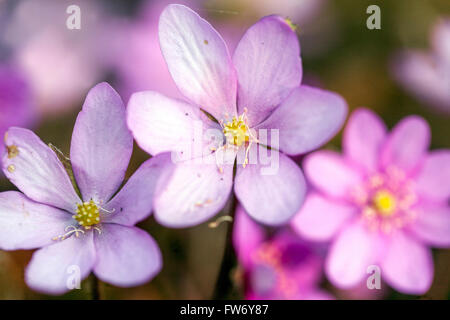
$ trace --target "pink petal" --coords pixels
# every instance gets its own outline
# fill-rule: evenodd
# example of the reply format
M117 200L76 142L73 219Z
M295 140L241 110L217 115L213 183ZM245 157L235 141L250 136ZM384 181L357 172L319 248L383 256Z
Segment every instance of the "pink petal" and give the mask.
M405 118L397 124L388 137L383 148L381 156L381 162L384 167L391 165L393 165L408 172L416 169L425 155L430 143L430 129L427 123L423 118L416 116L410 116Z
M350 191L362 183L362 174L359 172L341 157L338 153L330 151L318 151L306 157L304 161L304 169L307 177L314 186L326 194L337 198L348 199Z
M335 285L343 289L352 287L358 285L364 279L367 274L367 267L376 263L378 258L379 246L375 233L370 233L360 222L355 222L348 225L341 232L330 247L325 266L325 271L329 280Z
M428 154L425 159L424 163L416 179L416 191L422 196L434 201L447 201L450 197L450 152L448 149L436 150Z
M217 119L224 119L227 112L230 116L236 115L236 97L237 85L236 76L228 50L222 38L208 22L186 6L173 4L166 7L160 16L159 27L159 36L161 49L171 74L179 89L188 99L213 115Z
M33 200L72 212L76 209L76 204L81 202L73 187L65 168L59 160L56 154L37 137L32 131L25 129L12 127L7 131L6 145L12 148L17 148L17 152L13 152L9 157L6 153L3 158L3 170L8 179L14 184L28 197Z
M269 16L262 19L248 29L239 43L234 53L233 60L238 76L238 101L239 113L243 112L244 108L248 108L248 115L251 126L255 126L264 120L290 93L296 87L300 85L302 73L299 42L295 33L283 19L277 16Z
M412 222L408 229L414 233L414 235L428 244L437 247L450 247L450 208L445 205L423 205L417 209L417 216L416 220Z
M344 123L347 112L347 104L340 96L334 93L312 87L304 86L294 89L287 99L262 123L257 128L274 129L279 130L279 147L281 151L291 155L305 153L320 147L328 141L337 133Z
M203 152L207 152L208 141L203 140L207 130L211 128L220 128L218 124L214 123L206 117L199 108L178 100L168 98L158 93L149 91L132 94L127 109L127 123L140 147L152 155L167 151L177 152L178 157L185 160L201 156Z
M158 155L143 163L135 173L130 178L124 186L105 207L111 213L102 218L102 222L115 223L128 226L132 226L143 220L151 214L153 206L153 197L156 191L157 185L163 180L167 180L174 165L171 160L169 152Z
M237 207L234 220L233 235L233 244L237 254L239 262L245 267L249 267L252 263L253 256L255 252L260 245L264 240L264 232L263 228L250 218L241 205Z
M57 295L62 294L70 290L69 285L73 284L73 280L78 274L82 280L89 275L95 262L95 251L92 233L90 232L77 237L73 236L65 240L53 244L36 251L26 269L25 276L25 280L28 286L34 290L49 294Z
M215 153L203 159L195 159L177 164L170 179L165 187L157 191L154 202L155 217L158 222L165 226L176 228L193 226L201 223L209 219L221 210L225 204L231 191L232 187L233 165L221 165L223 172L220 172L219 168L215 161Z
M33 249L54 243L52 238L59 235L64 232L65 227L73 221L72 217L64 211L42 204L30 200L21 193L13 191L0 193L0 248L7 250Z
M361 108L353 112L344 131L343 148L346 156L353 161L369 172L376 172L379 168L379 159L382 143L384 142L387 132L387 128L379 116L369 109Z
M275 150L271 150L271 158L276 159L273 154L278 153L278 159L275 167L269 169L270 165L256 164L250 164L243 168L242 165L238 165L235 181L235 193L240 202L251 217L261 223L269 225L279 225L287 223L292 216L299 210L303 202L306 190L306 186L303 174L301 170L290 158Z
M304 204L298 213L294 217L291 222L292 227L303 237L315 241L328 241L336 235L344 225L348 221L356 214L356 208L351 206L330 200L314 192L307 196Z
M399 232L390 239L389 245L381 262L381 277L397 291L408 294L415 294L419 295L427 292L431 285L433 278L433 262L430 250L420 243L400 232Z
M122 182L131 156L133 145L132 136L126 125L125 108L120 97L113 88L106 83L101 83L89 91L82 110L79 114L74 128L70 153L74 174L84 200L92 200L105 203L115 193Z
M94 270L95 275L101 280L119 287L127 287L140 285L146 283L156 275L162 269L162 259L160 249L152 237L147 233L140 229L133 227L128 227L112 224L103 224L101 234L95 234L95 246L97 253L97 261Z

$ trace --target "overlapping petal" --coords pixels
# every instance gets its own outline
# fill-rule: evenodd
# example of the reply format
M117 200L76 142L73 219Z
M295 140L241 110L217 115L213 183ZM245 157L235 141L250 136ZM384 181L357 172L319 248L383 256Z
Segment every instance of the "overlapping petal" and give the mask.
M417 218L412 222L408 228L416 236L427 244L436 247L443 247L445 248L450 246L450 207L442 205L429 204L427 205L423 205L416 209L417 211Z
M247 30L237 47L233 56L233 60L238 76L238 102L239 114L247 108L250 125L255 126L265 119L290 93L293 89L300 85L302 74L302 67L300 55L300 48L297 36L288 23L276 15L263 18Z
M426 156L422 167L416 179L416 190L421 196L430 200L446 202L450 197L450 150L434 150Z

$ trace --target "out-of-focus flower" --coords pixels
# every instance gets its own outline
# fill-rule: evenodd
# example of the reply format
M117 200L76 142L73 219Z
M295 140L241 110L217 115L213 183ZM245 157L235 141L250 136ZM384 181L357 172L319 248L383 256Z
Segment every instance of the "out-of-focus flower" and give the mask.
M427 152L430 141L430 130L425 120L414 115L404 119L388 134L385 125L374 113L366 109L359 109L353 113L344 132L343 155L329 151L318 151L306 157L304 163L306 176L317 190L309 194L302 209L292 221L293 226L302 236L319 241L332 241L325 268L331 282L342 288L357 286L367 275L367 268L371 265L378 265L381 269L381 278L398 291L411 294L421 294L429 290L433 277L433 262L430 249L426 246L446 247L450 246L450 209L448 203L450 192L450 151L446 149Z
M66 11L69 6L74 4L73 1L67 0L56 1L50 0L36 0L34 1L22 1L15 7L4 32L4 44L12 49L16 62L23 70L28 79L36 97L40 110L49 113L55 113L62 112L77 105L80 99L86 91L101 79L109 63L108 47L112 37L108 37L108 18L101 10L97 2L83 0L75 2L81 12L81 29L69 29L65 24L70 15Z
M441 21L434 27L432 35L432 48L430 52L426 52L415 50L409 50L398 54L394 59L392 67L395 76L399 83L409 92L425 103L447 113L450 113L450 19L447 18Z
M346 102L337 94L306 86L301 86L302 70L299 44L295 33L287 22L278 16L264 17L247 31L238 45L232 59L223 40L210 24L187 7L180 5L170 5L162 13L159 24L159 35L162 51L172 76L179 89L190 102L174 100L154 92L139 92L131 97L128 107L128 124L138 143L143 149L153 155L170 150L185 160L177 164L174 174L164 190L155 197L155 217L162 224L173 227L191 226L205 221L222 209L233 187L233 162L238 155L238 163L235 181L235 194L248 213L257 220L265 224L278 225L286 223L301 206L306 187L301 169L287 156L308 152L322 145L334 136L343 124L347 111ZM276 173L270 174L260 174L268 165L259 161L250 162L247 154L270 153L277 163ZM271 144L273 140L258 134L260 130L279 132L279 146ZM212 130L220 135L212 141L204 138ZM188 157L184 152L200 146L200 152ZM272 147L270 152L260 143L264 139ZM200 122L200 137L196 134ZM225 160L217 162L222 156Z
M148 281L158 273L162 264L160 251L154 240L145 232L133 226L149 215L152 209L152 193L166 163L170 163L170 156L163 154L144 163L131 177L120 191L116 193L122 182L132 153L133 140L125 121L125 108L120 97L107 83L96 85L89 93L75 124L71 146L71 161L74 177L80 190L78 194L58 156L31 131L15 127L7 131L6 144L7 152L3 158L3 172L23 193L13 191L0 193L0 249L12 250L42 248L35 252L26 271L26 282L33 289L51 294L60 294L69 290L67 283L71 274L78 268L80 277L85 278L92 270L101 280L119 286L134 286Z
M27 82L20 71L16 68L9 65L0 64L0 148L0 164L4 150L4 140L3 138L7 129L12 126L30 126L35 120L36 114L31 92Z
M264 229L249 218L242 207L237 208L233 236L233 244L237 253L238 259L243 269L246 299L332 299L329 294L318 287L322 272L322 260L309 245L287 231L280 231L271 238L266 237Z

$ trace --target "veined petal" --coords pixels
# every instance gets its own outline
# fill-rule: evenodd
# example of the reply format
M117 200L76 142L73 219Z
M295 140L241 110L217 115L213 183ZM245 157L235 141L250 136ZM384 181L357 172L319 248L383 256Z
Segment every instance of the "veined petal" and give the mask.
M70 212L75 212L77 203L81 202L73 187L69 177L62 164L55 153L38 138L32 131L25 129L13 127L9 129L6 135L5 143L10 152L4 154L3 159L3 170L8 179L14 184L29 198L35 201L63 209Z
M419 194L427 199L446 202L450 197L450 150L446 149L447 150L436 150L426 155L424 163L416 179L416 189Z
M272 225L279 225L287 223L292 216L299 210L303 202L306 191L306 185L302 171L289 157L272 149L270 153L271 164L265 165L259 159L257 164L250 164L245 167L238 165L235 181L235 193L241 204L252 218L261 223ZM265 147L258 146L260 149Z
M172 77L180 90L188 99L213 115L217 119L225 119L227 114L233 117L236 113L236 91L237 84L235 71L227 48L222 38L211 25L188 7L181 5L172 4L166 7L160 16L159 25L159 37L161 49Z
M304 161L304 169L307 177L314 186L326 194L337 198L348 199L349 196L352 189L362 183L362 174L343 159L342 156L335 152L329 151L317 151L307 156Z
M106 83L101 83L89 91L82 109L78 116L73 133L70 154L74 174L83 197L85 201L92 199L99 202L106 202L115 193L122 182L130 159L133 147L133 138L126 125L126 118L125 108L121 99L115 90Z
M105 207L110 213L105 214L104 218L102 218L102 222L111 223L115 223L128 226L132 226L150 215L153 207L153 198L158 184L169 178L170 172L173 168L173 164L169 153L163 153L152 158L142 164L139 168L130 178L124 186L119 192Z
M29 287L34 290L48 294L58 295L69 291L75 283L72 282L77 279L74 275L79 275L82 280L88 276L92 269L95 262L96 257L93 238L93 233L89 232L78 237L73 236L67 239L45 247L35 252L25 272L25 280Z
M154 205L155 217L158 222L165 226L177 228L193 226L201 223L207 220L219 212L225 204L232 189L233 169L233 164L219 165L215 163L216 152L202 159L195 159L183 162L177 164L166 186L158 190L155 196Z
M375 172L379 167L381 147L387 135L387 128L379 116L369 109L361 108L353 112L344 131L343 145L343 149L346 156L369 172Z
M343 228L345 223L349 221L357 213L357 209L349 205L339 203L328 199L315 192L313 192L307 196L304 204L298 213L294 217L291 222L292 227L302 236L308 239L316 241L325 241L329 240L333 237Z
M407 172L411 172L412 170L416 169L425 155L430 143L430 129L427 122L423 118L416 116L408 116L398 123L387 138L382 150L381 157L381 162L384 167L393 165Z
M208 154L212 152L207 148L215 142L208 140L207 134L207 130L213 129L217 129L217 134L219 138L224 139L219 125L208 119L199 108L178 100L172 99L158 93L149 91L132 94L127 109L127 119L128 125L140 147L152 155L167 151L175 152L178 158L186 160L202 156L203 153ZM217 141L218 144L223 143L223 141Z
M430 288L433 278L433 260L431 254L431 250L427 248L422 244L402 232L399 232L392 236L386 249L385 254L381 262L381 268L382 276L388 284L398 291L409 294L424 294Z
M237 47L233 56L233 60L238 76L238 108L240 114L247 108L250 125L255 126L261 122L290 94L292 90L300 85L302 76L302 67L300 55L300 48L297 36L288 23L278 16L274 15L263 18L247 30Z
M162 259L160 249L152 237L147 233L140 229L133 227L129 227L112 224L103 224L101 234L95 234L94 241L97 254L97 261L94 267L94 274L101 280L119 287L129 287L143 284L153 278L162 269Z
M29 199L21 193L13 191L0 193L0 249L8 250L34 249L54 243L53 238L63 233L66 226L73 222L72 217L66 212L53 207L35 202Z
M262 123L256 127L261 128L279 130L279 149L284 152L291 155L306 153L315 149L321 146L331 139L340 129L345 121L347 110L347 103L338 95L331 92L307 86L300 86L292 91L288 98Z

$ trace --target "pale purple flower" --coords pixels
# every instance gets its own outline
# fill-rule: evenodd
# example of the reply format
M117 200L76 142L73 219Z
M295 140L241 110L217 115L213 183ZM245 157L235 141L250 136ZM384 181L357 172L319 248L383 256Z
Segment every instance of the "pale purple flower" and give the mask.
M60 294L69 290L67 284L70 273L79 268L81 278L85 278L92 270L99 279L117 286L132 286L141 284L149 280L159 272L162 264L160 251L155 241L145 232L133 226L148 216L152 209L152 194L166 163L170 164L170 155L163 154L153 158L143 164L119 191L132 153L133 140L125 121L125 108L119 95L105 82L91 89L75 124L71 145L71 161L74 177L80 190L81 197L77 194L63 165L56 154L31 131L15 127L8 129L5 138L7 151L3 158L3 172L23 193L12 191L0 193L0 249L15 250L41 248L34 253L26 271L25 280L29 286L35 290L51 294Z
M179 155L197 144L205 152L178 163L172 177L166 186L155 198L155 217L162 224L172 227L182 227L196 225L210 218L224 207L234 184L236 197L251 216L262 223L277 225L287 222L301 206L306 187L301 169L287 156L308 152L324 144L339 130L346 116L347 106L343 99L336 94L311 87L301 85L302 69L299 44L295 33L289 24L278 16L264 17L247 31L237 46L232 59L222 38L210 24L187 7L180 5L169 5L160 16L159 35L161 48L171 74L179 89L189 102L174 100L154 92L139 92L131 97L128 107L128 125L141 148L152 154L173 150ZM259 129L279 129L279 151L274 148L269 152L279 158L277 174L262 175L260 170L268 164L259 163L239 164L236 168L236 176L233 182L233 165L235 157L255 148L261 153L264 148L259 142ZM212 148L209 140L195 140L198 122L202 124L203 133L213 128L226 138L226 143ZM215 159L224 155L226 164L215 164ZM207 111L217 122L212 121L202 110ZM239 123L241 128L233 129L233 124Z
M305 174L316 190L308 195L303 207L292 221L293 227L304 237L315 240L332 242L326 263L326 273L332 283L342 288L348 288L356 286L368 277L367 268L372 264L381 268L381 279L400 292L411 294L422 294L428 290L433 278L433 260L428 246L445 247L450 246L450 209L448 203L450 192L450 151L446 149L427 152L430 142L430 130L426 121L418 116L405 117L389 134L380 117L366 109L358 109L352 115L344 132L343 155L330 151L317 151L304 159Z
M28 126L33 124L36 120L36 112L29 86L23 74L15 67L8 65L0 64L0 137L3 137L8 127L13 126ZM4 150L4 142L2 138L0 141L0 164Z
M425 103L430 105L446 113L450 113L450 18L440 20L434 27L431 37L431 43L432 47L429 52L414 50L406 50L398 54L395 58L392 65L394 74L398 82L410 93Z
M266 236L264 229L252 220L245 212L241 206L236 211L236 219L233 231L233 242L239 262L243 270L244 287L246 299L270 299L315 300L332 299L331 295L318 287L322 274L322 259L312 246L286 230L279 231L271 237Z

